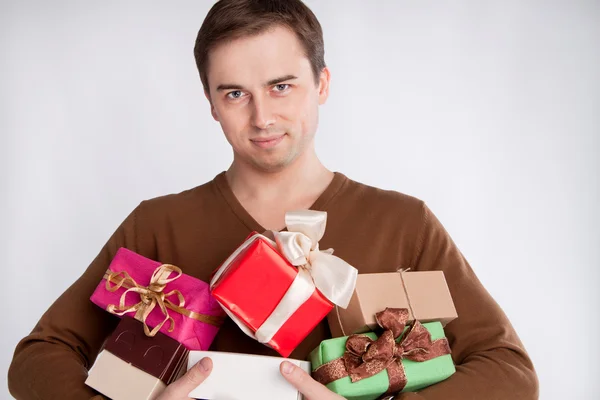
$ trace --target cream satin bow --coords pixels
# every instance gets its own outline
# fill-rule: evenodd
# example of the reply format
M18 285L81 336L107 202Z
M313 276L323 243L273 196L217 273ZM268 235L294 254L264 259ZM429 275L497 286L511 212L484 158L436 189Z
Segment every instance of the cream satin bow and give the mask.
M298 274L275 309L252 336L262 343L268 343L285 323L312 295L316 288L332 303L346 309L352 296L355 287L357 276L357 270L339 258L332 255L333 250L319 251L318 243L325 231L327 215L325 212L307 211L295 211L286 213L285 221L288 232L273 232L278 249L290 263L298 268Z
M295 211L286 213L285 222L288 231L278 232L273 232L279 250L291 264L297 267L306 269L310 275L317 289L331 302L344 309L348 306L356 284L357 270L343 260L333 255L333 249L319 251L319 242L323 236L326 228L327 212L306 210L304 211Z

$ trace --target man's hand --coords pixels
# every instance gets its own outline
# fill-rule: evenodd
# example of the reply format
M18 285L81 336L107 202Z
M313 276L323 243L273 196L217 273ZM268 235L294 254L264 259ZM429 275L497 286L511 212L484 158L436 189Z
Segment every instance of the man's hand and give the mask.
M280 370L284 378L289 382L304 396L306 400L344 400L344 398L332 392L323 385L314 380L314 379L303 370L290 362L285 361L281 363Z
M203 358L176 381L170 384L160 396L155 400L190 400L189 393L201 384L209 375L212 369L212 360L209 358Z

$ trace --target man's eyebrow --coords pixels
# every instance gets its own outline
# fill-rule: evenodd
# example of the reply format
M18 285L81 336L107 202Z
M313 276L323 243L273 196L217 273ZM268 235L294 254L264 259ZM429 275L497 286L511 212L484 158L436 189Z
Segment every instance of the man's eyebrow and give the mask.
M241 85L233 84L220 84L222 85L218 85L216 89L217 91L232 90L244 90L244 89Z
M280 83L286 81L297 79L297 76L289 74L269 80L264 86L272 86ZM216 89L217 91L234 90L244 90L244 86L237 84L219 84Z
M273 79L269 80L266 85L267 86L272 86L280 83L286 81L296 79L298 77L290 74Z

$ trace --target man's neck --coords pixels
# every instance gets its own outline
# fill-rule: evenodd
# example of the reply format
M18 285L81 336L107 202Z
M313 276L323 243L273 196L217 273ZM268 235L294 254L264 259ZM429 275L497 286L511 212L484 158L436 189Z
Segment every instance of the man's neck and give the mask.
M327 187L335 175L323 165L314 153L309 153L279 171L262 171L234 159L234 161L226 173L229 184L233 192L241 203L255 203L268 205L284 201L299 206L309 207Z

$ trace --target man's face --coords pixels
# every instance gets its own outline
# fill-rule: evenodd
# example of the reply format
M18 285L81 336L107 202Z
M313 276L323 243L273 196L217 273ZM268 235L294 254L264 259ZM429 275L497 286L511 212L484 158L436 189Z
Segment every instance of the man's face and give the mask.
M213 116L220 124L228 141L231 145L237 159L264 171L279 171L297 159L308 147L312 146L318 122L318 106L327 100L329 85L329 72L326 68L319 76L320 83L316 84L309 60L305 56L302 46L292 31L282 27L275 27L259 35L239 39L219 45L210 52L207 71L210 93L207 93Z

